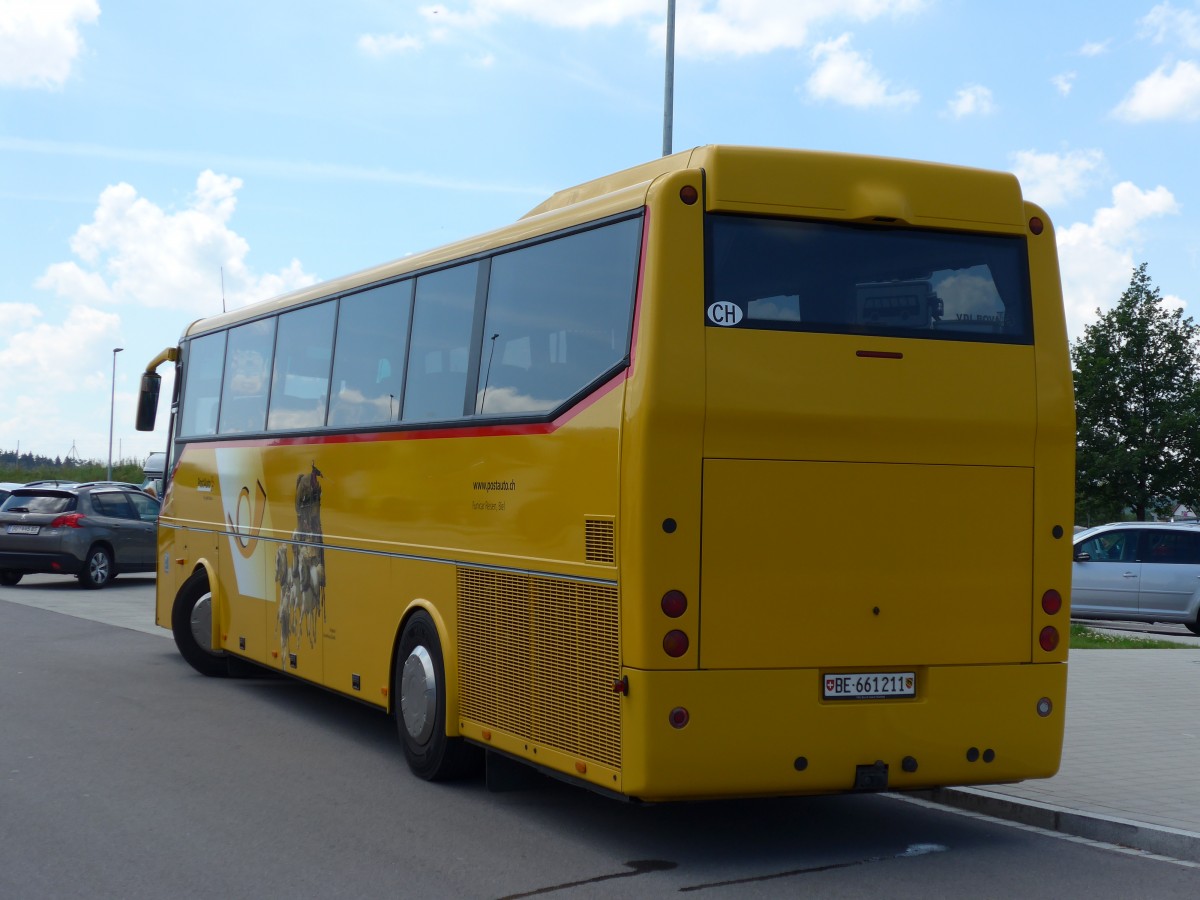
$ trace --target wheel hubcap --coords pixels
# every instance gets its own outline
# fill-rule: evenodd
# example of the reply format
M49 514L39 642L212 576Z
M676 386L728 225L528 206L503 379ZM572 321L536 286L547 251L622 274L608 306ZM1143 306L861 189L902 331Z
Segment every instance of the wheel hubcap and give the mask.
M101 553L96 553L91 558L89 562L89 575L93 583L100 584L107 581L109 574L109 562L107 557Z
M212 653L212 621L211 592L206 592L198 598L190 613L190 628L194 641L206 652Z
M400 706L405 729L414 742L423 744L431 737L436 716L437 686L434 665L428 650L423 646L416 646L410 653L402 668Z

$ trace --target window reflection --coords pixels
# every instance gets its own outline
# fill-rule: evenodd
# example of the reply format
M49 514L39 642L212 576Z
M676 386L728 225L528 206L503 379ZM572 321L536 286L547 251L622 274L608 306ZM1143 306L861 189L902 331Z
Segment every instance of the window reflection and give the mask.
M499 255L492 260L480 371L480 386L476 395L475 412L492 415L546 412L554 409L623 359L627 352L641 230L640 218L621 222Z

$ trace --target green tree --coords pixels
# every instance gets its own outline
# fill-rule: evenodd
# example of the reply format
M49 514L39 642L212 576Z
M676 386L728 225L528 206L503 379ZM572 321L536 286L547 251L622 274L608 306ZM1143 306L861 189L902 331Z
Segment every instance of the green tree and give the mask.
M1200 364L1197 356L1198 326L1179 309L1166 308L1143 263L1134 270L1130 284L1112 310L1099 315L1072 347L1077 411L1077 515L1080 521L1112 520L1131 510L1137 520L1145 520L1148 514L1168 515L1179 502L1200 509L1200 496L1197 459L1200 448Z

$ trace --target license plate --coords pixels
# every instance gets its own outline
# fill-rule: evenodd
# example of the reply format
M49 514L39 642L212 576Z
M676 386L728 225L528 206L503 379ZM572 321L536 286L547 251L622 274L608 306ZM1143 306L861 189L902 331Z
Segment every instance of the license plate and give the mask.
M40 530L40 526L34 525L15 525L11 524L7 526L7 533L12 534L25 534L34 535L38 534Z
M836 673L826 674L823 678L823 694L825 699L875 699L901 697L916 697L916 681L914 672L888 672L886 673Z

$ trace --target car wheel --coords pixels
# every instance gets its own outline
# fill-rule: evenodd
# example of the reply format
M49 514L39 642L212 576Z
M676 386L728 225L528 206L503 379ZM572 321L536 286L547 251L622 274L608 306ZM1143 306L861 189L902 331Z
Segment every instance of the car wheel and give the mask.
M446 702L445 669L436 627L427 613L418 610L407 622L401 634L395 670L396 721L407 761L414 774L426 780L435 781L463 777L479 770L483 752L462 739L447 737L445 716Z
M172 632L179 652L192 667L202 674L215 677L224 677L230 674L229 658L224 651L213 648L211 631L212 615L212 596L206 571L199 571L188 579L177 594L172 611Z
M1186 626L1193 634L1200 635L1200 615L1198 615L1197 619L1189 623L1185 623Z
M78 576L81 586L88 589L100 589L110 582L114 574L114 566L111 552L102 546L94 546L89 552L83 570Z
M23 577L23 573L8 569L0 571L0 585L9 586L13 586L19 583Z

